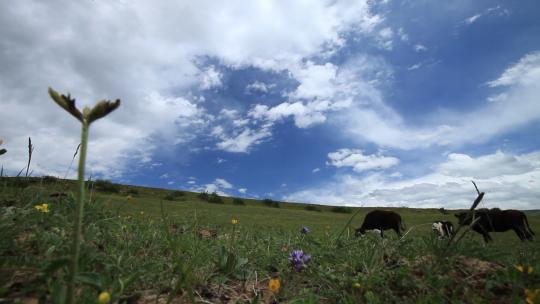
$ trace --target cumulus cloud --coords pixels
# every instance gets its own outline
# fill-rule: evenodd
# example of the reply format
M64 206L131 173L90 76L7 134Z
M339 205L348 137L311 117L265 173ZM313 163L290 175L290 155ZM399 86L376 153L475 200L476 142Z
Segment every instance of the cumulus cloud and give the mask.
M249 152L252 146L260 143L264 140L272 135L270 130L266 128L263 128L259 130L253 130L249 128L244 128L241 132L235 135L229 136L225 135L221 136L221 141L216 144L218 148L228 152L234 152L245 153Z
M475 157L463 154L449 154L446 160L435 167L433 171L423 176L415 178L402 178L396 181L392 175L388 177L379 172L372 173L361 177L348 174L338 175L331 181L310 189L306 189L287 196L287 200L302 202L358 206L407 206L419 208L468 208L476 196L474 188L470 181L474 180L482 191L486 192L482 207L491 207L526 209L540 209L540 188L538 184L540 179L540 152L536 152L518 155L498 151L494 153Z
M201 83L200 85L201 89L206 90L219 87L222 86L222 77L223 77L222 73L215 68L215 66L208 66L203 72L202 70Z
M249 93L256 92L268 93L270 89L274 88L277 85L273 84L267 84L263 82L258 81L254 81L247 86L246 87L245 91Z
M399 159L378 154L365 155L362 150L348 149L340 149L339 151L328 153L329 162L328 164L338 168L345 167L351 167L354 171L359 172L377 169L384 169L399 165Z
M419 52L423 51L427 51L427 47L421 44L418 44L414 45L414 47L415 51Z
M343 45L343 35L352 31L366 34L374 31L384 18L372 13L368 1L327 1L286 3L270 5L263 1L237 1L218 3L211 1L167 1L158 3L103 1L67 2L58 0L49 2L29 1L0 4L0 103L0 130L11 151L5 158L8 172L18 172L25 164L23 149L28 136L32 136L36 147L34 173L39 174L63 175L78 142L78 126L76 121L64 114L51 102L47 102L46 88L51 85L60 92L71 92L82 106L106 98L120 98L123 102L119 110L92 126L89 159L89 172L111 177L120 176L133 162L150 163L158 141L161 149L192 139L198 134L192 127L206 125L212 121L212 116L205 114L204 97L188 97L191 90L206 90L223 85L223 75L215 65L207 65L205 59L215 59L228 68L252 66L261 69L284 71L296 68L306 59L325 51L335 50ZM230 151L247 151L249 146L269 136L270 131L266 128L256 130L248 129L246 120L238 120L238 127L242 127L221 140L218 146ZM319 115L313 114L308 119L323 120ZM235 139L241 140L239 144L231 143Z
M222 196L229 196L229 194L225 191L233 188L233 185L226 180L222 178L217 178L211 183L209 183L202 186L195 186L195 183L193 183L187 182L192 185L191 191L201 192L216 193Z

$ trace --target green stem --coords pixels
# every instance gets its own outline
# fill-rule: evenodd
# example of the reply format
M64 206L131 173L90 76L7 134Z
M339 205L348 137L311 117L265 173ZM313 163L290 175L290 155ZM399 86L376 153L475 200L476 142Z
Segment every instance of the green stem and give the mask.
M78 183L79 189L77 199L76 215L75 216L73 236L72 247L72 259L68 278L67 299L67 304L71 304L74 303L75 297L75 277L77 272L80 249L80 244L82 236L82 226L84 209L85 191L85 166L87 146L89 125L84 119L82 123L81 142L78 171Z

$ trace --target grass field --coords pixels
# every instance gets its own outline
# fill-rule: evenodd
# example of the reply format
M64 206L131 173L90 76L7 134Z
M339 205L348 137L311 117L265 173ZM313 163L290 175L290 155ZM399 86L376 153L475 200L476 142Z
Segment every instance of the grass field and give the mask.
M395 208L401 215L409 232L401 241L389 230L384 239L374 235L354 237L354 228L360 226L365 214L374 208L335 210L328 206L311 206L289 203L226 198L210 203L195 193L129 186L94 183L84 219L84 240L81 253L77 298L80 303L96 303L99 293L106 291L111 295L111 302L130 303L272 303L499 303L540 301L540 294L535 299L534 290L540 289L540 241L520 242L513 232L493 233L494 242L485 246L480 235L472 232L447 249L447 240L438 240L430 229L431 221L438 220L456 221L452 213L444 214L434 209ZM0 303L63 303L74 205L73 192L75 182L50 178L17 179L3 178L0 184ZM302 250L312 258L293 267L289 255L295 250ZM527 216L534 232L540 231L540 213L530 211ZM47 213L34 207L47 203ZM304 226L311 230L306 235L299 232ZM50 197L51 193L63 193L67 196ZM476 196L472 191L471 202Z

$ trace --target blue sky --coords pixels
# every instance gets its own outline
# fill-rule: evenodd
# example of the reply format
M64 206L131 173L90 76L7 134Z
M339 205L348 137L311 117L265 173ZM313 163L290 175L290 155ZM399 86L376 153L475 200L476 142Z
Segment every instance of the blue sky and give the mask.
M26 165L26 141L30 135L36 147L32 167L34 175L74 176L75 170L68 167L78 140L77 121L62 113L46 96L46 87L73 94L80 105L90 105L103 98L122 98L122 105L116 112L92 126L88 172L91 176L129 184L195 191L215 191L224 195L350 206L395 206L465 208L476 196L470 180L475 180L486 195L484 207L540 209L540 20L540 4L536 1L453 1L444 3L429 1L250 1L231 1L226 3L166 1L151 5L140 1L42 1L35 1L4 1L0 6L0 135L8 152L0 161L9 174L15 174Z

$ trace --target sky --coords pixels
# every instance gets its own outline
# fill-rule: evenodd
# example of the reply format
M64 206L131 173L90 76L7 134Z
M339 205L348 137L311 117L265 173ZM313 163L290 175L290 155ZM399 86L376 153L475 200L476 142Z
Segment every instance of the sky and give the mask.
M91 125L87 167L88 177L121 183L179 190L216 192L222 195L330 205L466 209L477 196L471 179L486 193L481 208L540 209L540 3L535 0L511 1L368 1L364 0L302 1L184 1L88 0L0 1L0 138L8 152L0 157L0 164L8 175L15 175L26 166L28 136L35 146L30 170L34 176L46 175L75 178L76 166L70 164L79 140L80 124L48 98L47 87L76 98L78 107L91 106L101 99L121 99L121 105L115 112Z

